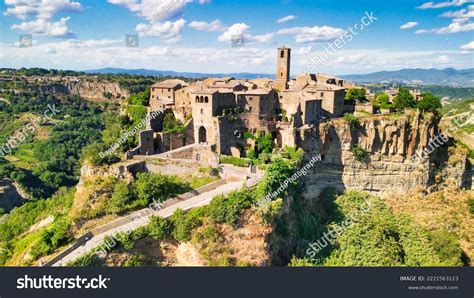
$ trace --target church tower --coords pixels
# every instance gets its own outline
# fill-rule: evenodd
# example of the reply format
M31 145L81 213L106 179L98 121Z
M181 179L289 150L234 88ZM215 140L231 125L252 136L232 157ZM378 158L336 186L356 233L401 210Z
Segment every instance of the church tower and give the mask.
M281 91L288 89L288 83L290 79L290 67L291 53L291 49L284 46L277 49L277 71L276 78L275 87Z

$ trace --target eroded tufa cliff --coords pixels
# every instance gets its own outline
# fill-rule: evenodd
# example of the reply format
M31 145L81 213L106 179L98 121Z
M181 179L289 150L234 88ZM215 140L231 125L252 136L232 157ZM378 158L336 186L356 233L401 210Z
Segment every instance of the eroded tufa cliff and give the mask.
M306 189L305 197L314 198L318 196L324 188L329 187L340 189L355 189L373 192L381 195L388 193L404 193L419 186L426 188L432 183L443 161L447 162L447 148L436 149L429 157L419 158L421 152L428 147L430 140L439 134L438 121L434 115L407 114L405 115L393 115L361 118L359 127L353 128L341 118L319 124L319 132L301 132L304 146L313 148L308 153L308 158L321 153L322 161L305 178ZM357 157L354 151L355 146L361 147L364 158ZM458 175L451 175L452 179L460 179L464 173ZM462 172L465 167L459 167L458 171ZM456 183L462 186L462 180Z

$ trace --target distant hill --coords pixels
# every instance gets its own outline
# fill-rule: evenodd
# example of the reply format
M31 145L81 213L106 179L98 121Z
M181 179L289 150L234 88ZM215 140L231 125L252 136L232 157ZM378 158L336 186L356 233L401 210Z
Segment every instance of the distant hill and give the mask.
M110 74L126 74L135 75L158 76L170 76L175 77L179 76L189 78L219 77L231 77L239 79L247 78L252 79L265 77L266 78L275 78L275 75L269 74L240 73L199 73L185 72L165 71L159 70L137 69L106 68L101 68L103 69L89 70L84 71L87 73Z
M469 87L474 86L474 68L468 69L458 70L450 68L440 70L436 69L404 69L396 71L383 71L366 74L346 75L341 75L340 77L349 81L360 83L387 83L404 84L427 85L440 85L444 86Z
M442 70L434 69L405 69L394 71L383 71L366 74L361 74L339 75L338 77L351 81L359 83L380 83L397 84L420 85L434 85L460 87L474 87L474 68L469 69L457 70L453 68L447 68ZM220 77L233 77L239 79L247 78L252 79L265 77L266 78L275 78L275 74L264 74L248 73L244 72L240 73L205 73L181 72L162 70L136 69L108 68L101 68L103 69L86 70L85 73L112 74L125 74L136 75L159 76L170 76L174 77L179 76L189 78Z

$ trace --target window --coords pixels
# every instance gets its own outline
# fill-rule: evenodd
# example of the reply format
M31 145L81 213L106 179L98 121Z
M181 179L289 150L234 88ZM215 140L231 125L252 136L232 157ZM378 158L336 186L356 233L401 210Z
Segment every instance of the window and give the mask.
M204 110L202 109L201 108L200 113L203 114Z
M280 58L284 58L285 54L283 49L280 53Z
M199 96L196 96L196 101L195 99L196 103L199 103Z
M208 97L207 95L204 99L205 103L208 103L209 101Z
M321 92L320 95L322 98L324 96L324 92Z
M249 111L252 112L252 107L249 107Z

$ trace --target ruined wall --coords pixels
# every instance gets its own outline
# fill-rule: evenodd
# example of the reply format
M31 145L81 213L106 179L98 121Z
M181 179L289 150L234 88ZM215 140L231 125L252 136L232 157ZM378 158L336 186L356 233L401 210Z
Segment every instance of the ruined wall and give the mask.
M420 185L429 186L437 166L426 158L417 162L412 160L413 156L425 148L431 138L438 134L437 120L432 116L406 115L397 115L399 116L369 117L361 119L361 127L353 130L341 118L320 124L318 132L310 129L302 130L300 139L302 147L308 152L306 157L310 158L318 154L322 154L322 161L304 178L307 186L306 197L313 198L319 195L325 187L334 187L340 189L355 189L368 191L380 194L387 193L403 193ZM351 149L357 144L367 153L367 162L362 162L357 160Z

